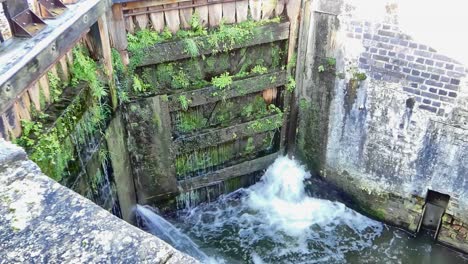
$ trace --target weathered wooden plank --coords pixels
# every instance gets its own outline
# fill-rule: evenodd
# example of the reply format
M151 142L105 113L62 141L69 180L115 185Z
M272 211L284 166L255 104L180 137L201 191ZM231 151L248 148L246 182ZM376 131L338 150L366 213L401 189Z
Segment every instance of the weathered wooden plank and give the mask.
M195 12L198 13L200 20L200 24L205 27L208 25L208 6L204 5L206 6L203 6L195 7ZM194 0L194 3L197 4L205 4L209 2L206 0Z
M39 85L40 91L42 91L44 98L47 103L49 103L51 102L50 93L49 82L47 74L45 74L40 78L38 83Z
M23 93L23 94L18 100L17 99L16 106L20 119L31 120L31 116L30 114L31 108L31 104L30 100L29 95L28 93Z
M291 24L289 41L288 48L288 65L290 65L290 62L294 59L296 50L296 45L298 36L299 26L299 17L301 9L301 0L289 0L286 5L286 9L287 15ZM285 125L282 127L280 139L280 151L283 152L287 151L286 148L286 139L291 133L295 133L295 127L294 123L292 127L288 120L297 113L296 99L296 89L292 94L287 92L285 93L284 98L284 107L288 110L284 116L284 124L289 124L289 129L287 125ZM287 72L287 76L294 76L294 70L297 65L295 65L288 67ZM294 140L290 144L294 145Z
M267 19L273 16L274 11L276 7L278 0L262 0L262 19Z
M6 140L9 140L9 136L8 133L9 129L5 119L4 116L5 115L0 115L0 138L2 138Z
M27 92L28 92L30 99L34 106L37 111L41 111L40 98L40 94L39 85L36 83L29 88Z
M149 7L150 12L151 11L156 11L149 14L153 30L154 30L158 32L164 31L163 30L165 26L164 17L164 13L157 10L161 10L164 8L161 6L157 6L153 7Z
M262 96L267 104L271 104L276 98L277 97L278 89L275 87L271 88L269 88L263 91Z
M109 12L107 16L108 20L109 32L110 42L112 46L119 51L126 50L128 45L127 38L125 30L125 19L123 15L122 4L114 4Z
M141 1L137 1L125 3L125 6L123 6L123 10L131 10L136 8L140 8L149 7L167 4L178 3L188 1L186 0L139 0Z
M25 89L38 80L46 70L70 49L81 36L105 11L109 6L109 1L91 0L82 0L75 4L75 8L69 10L55 19L47 21L48 25L48 29L40 32L33 38L29 39L14 39L12 43L6 47L0 47L0 90L0 113L13 103L13 99Z
M211 185L216 182L224 181L232 178L237 177L266 169L270 165L274 162L274 160L281 154L277 153L274 153L263 157L248 161L229 167L197 177L190 178L185 180L179 181L178 184L183 191L188 191L204 187Z
M135 17L136 25L139 30L146 29L148 26L149 22L148 15L146 14L142 14L138 15L135 15ZM147 11L147 8L138 8L133 11L135 12L143 12Z
M128 147L124 138L126 138L126 133L125 124L122 118L122 114L119 110L112 119L106 132L106 139L113 170L113 176L115 180L118 198L122 214L122 218L129 223L133 223L133 208L136 204L136 198L135 189L129 156Z
M191 101L190 105L191 107L219 101L248 94L262 91L267 88L281 86L286 84L286 71L279 71L265 74L240 80L234 81L229 89L223 91L222 96L220 90L216 87L212 86L201 89L174 94L169 96L169 107L170 111L177 111L182 109L182 108L178 100L179 96L184 96ZM216 92L218 95L214 95Z
M179 7L181 8L179 12L180 16L181 26L182 28L186 29L190 28L190 24L193 13L193 9L192 7L186 8L183 7L185 6L189 6L193 4L192 1L188 1L186 2L181 2L179 3Z
M138 168L133 170L136 189L138 192L138 203L145 204L163 199L167 199L167 196L178 192L173 153L170 148L171 138L171 122L167 102L160 96L156 96L133 102L126 113L128 123L127 128L128 132L130 153L133 168ZM131 124L137 124L136 126Z
M180 28L180 23L179 10L171 10L169 11L164 11L165 18L166 22L166 26L168 27L171 32L176 33ZM177 4L167 4L169 5L164 5L165 8L176 7L179 5Z
M185 51L184 41L173 41L154 45L145 49L146 56L142 58L138 66L143 66L178 60L191 57L192 56ZM233 49L237 49L243 47L247 47L282 40L289 38L289 22L283 22L285 23L264 25L253 30L253 37L243 43L233 45ZM203 45L199 45L199 49L200 55L207 55L213 52L207 41L207 37L199 37L194 39L198 43L206 43Z
M217 27L220 23L223 15L222 4L212 4L208 6L209 20L209 26L212 27Z
M134 20L134 16L129 16L125 17L125 27L127 32L133 34L135 31L135 24L133 18ZM128 14L132 14L133 12L132 10L128 10Z
M99 41L101 46L102 54L100 54L100 58L102 58L104 63L105 69L105 73L107 76L111 99L112 104L111 104L114 110L117 108L118 104L117 89L114 80L114 72L112 62L112 55L110 41L109 32L107 22L106 14L104 14L98 18L97 25L98 23L99 37Z
M280 16L283 13L285 5L285 0L278 0L277 3L276 7L275 8L275 14L276 16Z
M4 115L4 119L6 122L8 127L8 131L9 135L15 138L19 137L21 135L21 131L22 131L20 119L16 108L16 105L12 105L5 113ZM10 140L12 140L11 137Z
M248 0L243 0L241 1L237 1L236 4L236 11L237 23L239 23L247 20L248 19L249 9L249 5Z
M223 10L223 17L224 21L228 24L231 24L236 23L236 3L234 2L230 2L232 3L224 3L222 4Z
M258 21L261 19L261 12L262 0L249 0L249 7L251 16L253 20Z
M60 71L57 71L61 74L58 74L59 78L65 83L69 83L68 82L70 78L70 73L69 73L67 61L66 56L63 56L56 65L60 68Z
M278 115L274 115L266 117L260 119L240 124L235 125L230 127L218 129L216 130L188 137L175 140L173 144L175 150L178 155L184 153L192 152L198 149L201 149L222 144L233 140L233 138L241 138L253 136L253 135L273 130L273 129L265 127L259 130L249 129L251 125L257 122L265 123L269 122L273 122L278 119Z

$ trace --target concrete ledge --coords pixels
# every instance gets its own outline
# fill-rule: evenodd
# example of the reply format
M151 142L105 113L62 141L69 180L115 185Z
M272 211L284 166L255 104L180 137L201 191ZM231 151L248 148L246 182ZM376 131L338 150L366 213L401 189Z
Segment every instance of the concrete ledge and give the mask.
M159 239L127 223L104 210L85 198L62 186L40 172L36 164L27 159L25 152L20 148L0 139L0 263L10 263L25 262L44 263L48 262L61 263L198 263L196 260L178 251Z

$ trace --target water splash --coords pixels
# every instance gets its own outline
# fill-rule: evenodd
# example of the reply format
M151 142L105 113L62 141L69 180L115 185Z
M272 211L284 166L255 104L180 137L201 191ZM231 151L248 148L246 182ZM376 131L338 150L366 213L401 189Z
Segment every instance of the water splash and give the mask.
M304 181L310 177L309 173L295 161L281 156L268 169L260 182L247 189L243 189L221 198L218 202L200 206L189 211L184 220L188 223L187 230L190 235L199 239L208 246L215 249L227 258L258 263L285 263L292 262L313 263L322 262L326 263L344 261L346 252L353 251L358 251L371 246L374 239L381 234L383 228L382 224L359 214L340 203L309 197L305 192Z
M177 249L201 261L205 261L209 259L207 255L201 251L197 245L188 237L184 234L178 229L169 222L149 208L145 206L137 205L135 210L137 218L139 222L140 227L146 231L158 237L171 245Z

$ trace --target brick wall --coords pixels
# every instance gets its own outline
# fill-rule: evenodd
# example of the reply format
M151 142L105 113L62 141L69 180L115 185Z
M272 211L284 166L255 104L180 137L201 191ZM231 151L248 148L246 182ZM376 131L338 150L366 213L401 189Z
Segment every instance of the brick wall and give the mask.
M457 61L439 53L428 45L415 42L410 36L403 33L397 25L365 22L361 21L352 21L347 25L347 37L361 40L365 50L359 57L359 68L370 71L374 79L401 84L401 89L406 93L414 97L416 101L420 103L419 108L443 116L447 114L446 108L453 105L460 92L462 78L466 77L467 69Z
M319 0L315 14L315 28L306 33L309 40L303 69L299 69L298 87L301 103L310 102L310 106L300 109L298 141L300 155L307 157L323 153L314 150L313 133L324 138L326 145L323 151L325 158L319 168L322 175L355 198L360 205L376 216L412 231L416 230L428 189L451 196L446 213L463 225L456 225L445 221L439 239L455 247L468 251L465 234L455 229L468 223L468 151L468 72L466 66L431 47L431 43L420 43L399 26L397 7L380 6L385 15L369 18L362 15L354 5L359 1L344 0L335 2ZM331 57L336 59L336 77L333 83L327 81L325 77L329 70L318 62ZM324 28L322 20L331 19L334 13L339 21L339 28ZM366 78L356 81L356 73L365 74ZM319 130L324 125L328 130ZM320 111L314 110L320 105Z

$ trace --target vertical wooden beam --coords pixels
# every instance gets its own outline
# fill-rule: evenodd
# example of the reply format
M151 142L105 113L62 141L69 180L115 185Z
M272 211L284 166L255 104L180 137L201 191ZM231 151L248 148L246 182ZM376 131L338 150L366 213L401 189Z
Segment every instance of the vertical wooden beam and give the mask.
M100 17L99 17L97 22L99 31L100 41L102 52L101 56L102 56L104 62L105 72L108 78L109 82L108 81L110 91L112 106L114 110L117 108L118 104L116 85L115 85L112 61L111 49L107 23L106 14L104 14Z
M297 125L296 123L298 112L296 99L297 97L297 89L295 89L292 94L286 92L285 101L285 105L287 105L289 110L285 117L284 123L289 125L282 127L281 145L282 145L281 149L290 153L294 150L295 146L295 141L296 129ZM298 35L299 29L299 19L302 5L301 0L290 0L286 5L287 16L288 16L290 23L290 34L288 48L288 64L287 75L293 77L294 77L294 70L297 65L290 65L291 60L294 58L295 54ZM285 145L287 140L288 142L287 150Z
M134 219L133 216L133 208L136 204L136 198L135 189L131 167L129 154L126 142L126 132L121 112L119 110L113 119L112 119L106 132L106 139L115 180L117 194L122 214L122 218L129 223L133 223Z
M208 24L208 8L205 4L205 6L200 6L195 8L195 12L198 13L198 14L200 18L200 24L204 27L206 27ZM207 0L194 0L194 3L197 4L204 4L208 2Z
M222 4L213 4L208 6L209 20L209 26L211 27L215 27L220 25L222 17L223 13Z
M193 14L193 8L182 8L185 6L192 5L192 1L188 1L186 2L180 2L179 5L181 8L179 14L180 12L180 19L182 28L186 29L190 28L191 19Z
M164 8L161 6L155 6L153 7L149 7L149 10L152 11L157 11L149 14L153 30L154 30L158 32L164 31L163 30L165 26L164 17L164 13L161 11L158 12L157 10L161 10Z
M258 21L261 19L261 11L262 1L260 0L249 0L249 3L250 13L253 20Z
M135 26L133 20L133 16L129 16L125 17L125 27L127 31L128 32L132 34L135 32ZM128 10L128 13L131 14L132 12L132 10Z
M138 29L139 30L146 29L148 26L149 20L147 14L143 14L139 15L136 15L135 17L136 25ZM146 12L147 10L147 8L137 8L136 7L135 12Z
M223 3L223 19L224 19L226 23L231 24L236 23L236 3L234 2L230 3Z
M38 82L40 90L43 93L46 103L50 103L51 102L50 93L49 82L47 74L44 74L39 80Z
M180 23L179 10L172 10L168 11L165 11L164 13L166 21L166 24L169 29L172 33L176 33L179 29L180 27ZM179 5L176 3L174 4L170 4L164 5L165 8L176 7Z
M31 104L29 96L30 95L26 92L22 94L19 99L15 102L18 113L21 120L31 120L31 116L30 114L31 108Z
M121 4L114 4L111 9L108 13L107 17L109 22L108 24L109 28L109 37L111 46L121 52L127 49L128 44L125 29L126 31L125 20L123 15L122 6Z
M273 16L274 11L276 7L278 0L262 0L262 19L267 19Z
M15 104L13 104L4 114L4 120L6 121L8 128L8 132L11 137L10 140L13 140L13 138L18 138L21 134L21 129L22 131L21 125L20 118L18 114L17 109Z
M277 3L276 7L275 8L275 16L279 16L283 13L285 4L285 0L278 0Z
M248 16L249 8L248 0L244 0L240 1L237 1L236 4L236 12L237 22L239 23L247 20Z
M36 83L35 82L28 90L28 92L30 99L34 106L36 111L41 111L40 98L40 92L39 85Z

